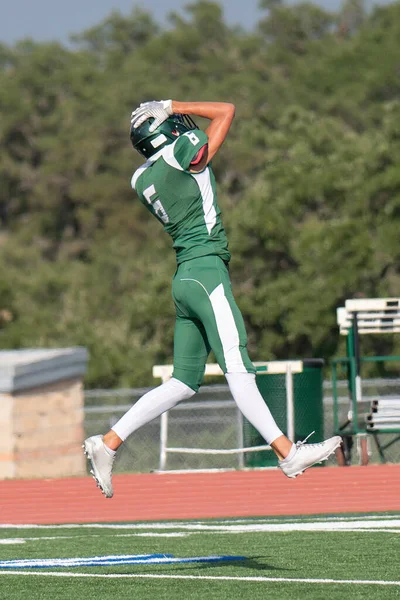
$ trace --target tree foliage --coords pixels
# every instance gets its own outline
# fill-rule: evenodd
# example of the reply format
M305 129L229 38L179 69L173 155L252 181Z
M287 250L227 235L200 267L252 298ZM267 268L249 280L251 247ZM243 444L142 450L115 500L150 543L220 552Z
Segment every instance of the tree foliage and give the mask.
M233 255L232 266L233 286L248 328L250 353L254 361L319 356L328 359L344 351L336 324L336 309L348 297L400 296L400 80L399 76L400 2L367 13L361 0L348 0L338 14L331 14L310 3L291 6L277 0L261 2L266 12L253 32L227 26L218 3L201 0L189 5L184 14L171 14L169 27L161 28L150 14L136 10L126 17L114 12L104 22L74 38L71 47L22 41L11 47L0 45L0 345L4 348L86 345L91 355L87 386L118 386L151 384L151 364L171 361L174 317L169 285L175 267L171 242L142 207L129 187L131 173L141 162L129 146L129 111L146 99L173 97L182 100L223 100L236 103L237 115L229 138L214 161L221 205ZM394 337L370 337L362 342L366 352L400 353L400 342Z

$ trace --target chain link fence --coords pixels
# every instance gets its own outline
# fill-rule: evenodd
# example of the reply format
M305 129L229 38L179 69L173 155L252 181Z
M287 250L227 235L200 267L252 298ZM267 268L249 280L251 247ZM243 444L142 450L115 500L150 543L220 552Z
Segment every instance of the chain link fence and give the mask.
M168 413L168 447L230 449L240 447L244 432L240 430L242 421L227 385L203 385L198 394L190 401L179 404ZM105 433L149 388L114 390L90 390L85 392L85 430L86 436ZM135 432L125 443L118 454L115 469L116 473L157 471L160 464L160 419L156 419ZM241 465L241 454L192 454L174 453L168 455L166 470L216 469L237 469ZM397 394L400 398L400 379L363 380L363 392L367 403L378 395L380 398ZM330 381L324 381L323 414L323 437L330 437L334 432L332 385ZM349 409L347 381L338 381L339 396L338 400L340 424L346 421ZM386 452L387 462L400 462L400 441L391 446ZM372 439L370 439L371 463L379 462L379 456ZM359 460L355 447L352 456L352 464L358 464ZM385 434L385 442L391 439L391 434ZM335 459L331 458L330 463L335 465Z
M227 385L217 385L203 386L193 400L181 403L168 413L168 447L175 447L228 449L238 447L238 412ZM87 436L106 432L148 389L128 389L126 390L93 390L85 392L85 430ZM124 443L117 457L115 472L147 472L160 469L160 432L161 419L156 419L138 430ZM166 467L169 470L223 468L238 468L238 459L236 455L195 455L173 453L169 455Z

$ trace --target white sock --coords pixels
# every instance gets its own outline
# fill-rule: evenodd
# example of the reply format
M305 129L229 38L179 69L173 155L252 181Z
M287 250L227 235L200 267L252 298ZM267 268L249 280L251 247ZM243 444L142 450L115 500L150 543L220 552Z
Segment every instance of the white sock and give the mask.
M138 400L132 407L112 428L112 429L118 436L123 441L136 430L159 416L166 411L172 408L179 402L191 397L196 393L190 387L175 378L171 378L170 380L155 388L147 393Z
M103 440L103 444L106 452L110 457L115 457L117 452L118 451L113 450L106 445Z
M283 434L277 425L256 384L255 375L250 373L227 373L226 378L233 397L238 407L246 418L257 430L262 436L269 445Z
M279 462L287 462L291 460L296 453L297 452L297 448L296 444L293 444L291 449L288 455L281 461Z

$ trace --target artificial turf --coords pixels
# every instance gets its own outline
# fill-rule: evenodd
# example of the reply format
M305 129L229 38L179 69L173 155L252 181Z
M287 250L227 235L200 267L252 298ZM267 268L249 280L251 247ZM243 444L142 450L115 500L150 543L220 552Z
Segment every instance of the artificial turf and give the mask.
M0 568L0 598L10 600L43 600L89 600L104 597L177 600L206 599L275 600L361 598L381 600L400 598L399 538L400 528L400 515L390 515L391 524L383 531L379 516L364 530L359 530L361 520L356 517L348 522L348 530L353 527L358 530L308 531L295 531L290 527L300 523L322 523L336 521L330 517L314 519L254 519L222 522L207 521L163 524L135 524L134 529L84 527L64 528L0 529L0 560L15 559L79 557L138 554L172 554L176 557L243 556L244 560L222 563L153 564L92 567L25 569L26 575L12 574ZM352 583L273 581L277 578L292 579L309 579L356 580ZM128 575L160 575L160 579L122 578L105 578L111 574ZM287 531L271 531L268 526L282 523L287 527ZM397 582L397 586L360 583L365 580L380 582ZM101 578L77 578L73 574L102 574ZM263 525L266 529L258 531L248 531L248 525ZM263 577L262 581L237 579ZM58 573L64 576L50 576L45 573ZM227 578L207 580L202 577ZM163 577L169 575L178 579ZM184 579L188 576L198 579Z

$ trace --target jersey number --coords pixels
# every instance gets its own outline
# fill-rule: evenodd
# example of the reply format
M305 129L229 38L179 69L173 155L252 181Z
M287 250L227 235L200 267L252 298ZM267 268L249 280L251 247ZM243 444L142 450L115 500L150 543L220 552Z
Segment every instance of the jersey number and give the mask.
M157 193L154 185L151 185L142 192L147 201L153 208L155 213L161 220L165 224L169 223L169 218L161 202L157 197Z
M185 134L193 145L196 146L200 141L196 134L193 132L189 132Z

